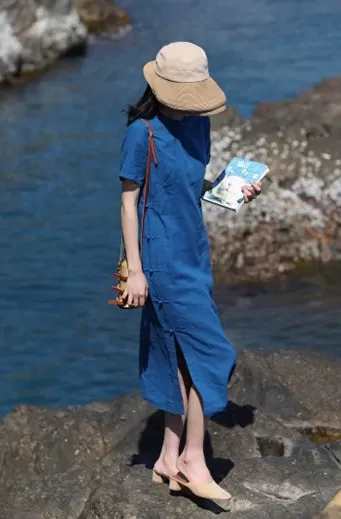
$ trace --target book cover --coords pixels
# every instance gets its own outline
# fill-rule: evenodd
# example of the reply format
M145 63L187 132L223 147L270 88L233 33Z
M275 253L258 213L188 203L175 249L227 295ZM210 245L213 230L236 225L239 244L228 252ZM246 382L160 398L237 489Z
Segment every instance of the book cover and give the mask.
M241 208L244 203L244 197L241 188L246 185L261 181L269 171L268 165L242 158L233 158L212 184L211 189L205 192L202 198L204 200L218 205L236 212Z

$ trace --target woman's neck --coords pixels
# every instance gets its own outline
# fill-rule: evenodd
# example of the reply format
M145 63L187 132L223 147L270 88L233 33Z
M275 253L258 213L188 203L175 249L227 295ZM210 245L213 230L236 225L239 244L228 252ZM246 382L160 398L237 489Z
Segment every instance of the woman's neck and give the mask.
M182 111L176 110L169 108L166 106L160 106L160 112L165 116L172 119L180 121L185 117L185 113Z

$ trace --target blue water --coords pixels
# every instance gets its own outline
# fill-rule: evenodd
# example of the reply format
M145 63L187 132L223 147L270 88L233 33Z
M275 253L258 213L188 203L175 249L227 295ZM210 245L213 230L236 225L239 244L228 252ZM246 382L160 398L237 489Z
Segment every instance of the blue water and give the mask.
M152 58L160 46L172 40L192 40L205 47L209 56L211 72L227 92L230 101L243 115L249 115L257 102L266 99L282 99L312 85L325 76L341 74L341 3L335 0L320 2L309 0L218 0L209 3L203 0L138 0L123 0L119 3L131 13L136 27L123 40L95 42L86 57L62 61L49 71L27 85L0 92L0 169L1 275L0 310L1 320L0 353L0 415L5 413L18 403L62 406L111 397L138 387L137 366L138 312L120 312L106 304L110 291L110 273L118 251L119 227L119 182L117 178L120 142L125 122L120 109L137 98L144 86L140 70L144 62ZM341 295L332 281L341 275L337 267L283 287L277 286L248 295L225 290L218 294L223 323L237 348L260 346L271 348L290 347L325 349L341 355L339 312Z

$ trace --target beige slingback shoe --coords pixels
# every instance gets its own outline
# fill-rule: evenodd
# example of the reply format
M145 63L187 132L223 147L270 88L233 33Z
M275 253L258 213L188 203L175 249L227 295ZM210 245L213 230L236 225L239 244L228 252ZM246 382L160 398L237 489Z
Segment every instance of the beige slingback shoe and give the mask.
M193 494L198 497L218 502L227 505L231 505L232 500L232 496L228 492L222 488L214 481L206 484L194 482L190 482L185 475L179 472L175 475L170 476L170 489L173 484L176 485L182 489L187 489Z

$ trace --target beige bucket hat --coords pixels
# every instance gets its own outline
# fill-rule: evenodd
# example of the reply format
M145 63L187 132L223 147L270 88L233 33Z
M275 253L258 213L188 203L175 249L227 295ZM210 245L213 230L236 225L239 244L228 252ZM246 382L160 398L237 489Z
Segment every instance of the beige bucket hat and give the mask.
M210 77L208 69L208 62L206 54L202 48L190 42L174 42L163 47L158 53L155 60L147 63L144 67L143 72L146 80L159 102L173 109L196 113L200 115L212 115L226 110L226 97L224 93L214 80Z

